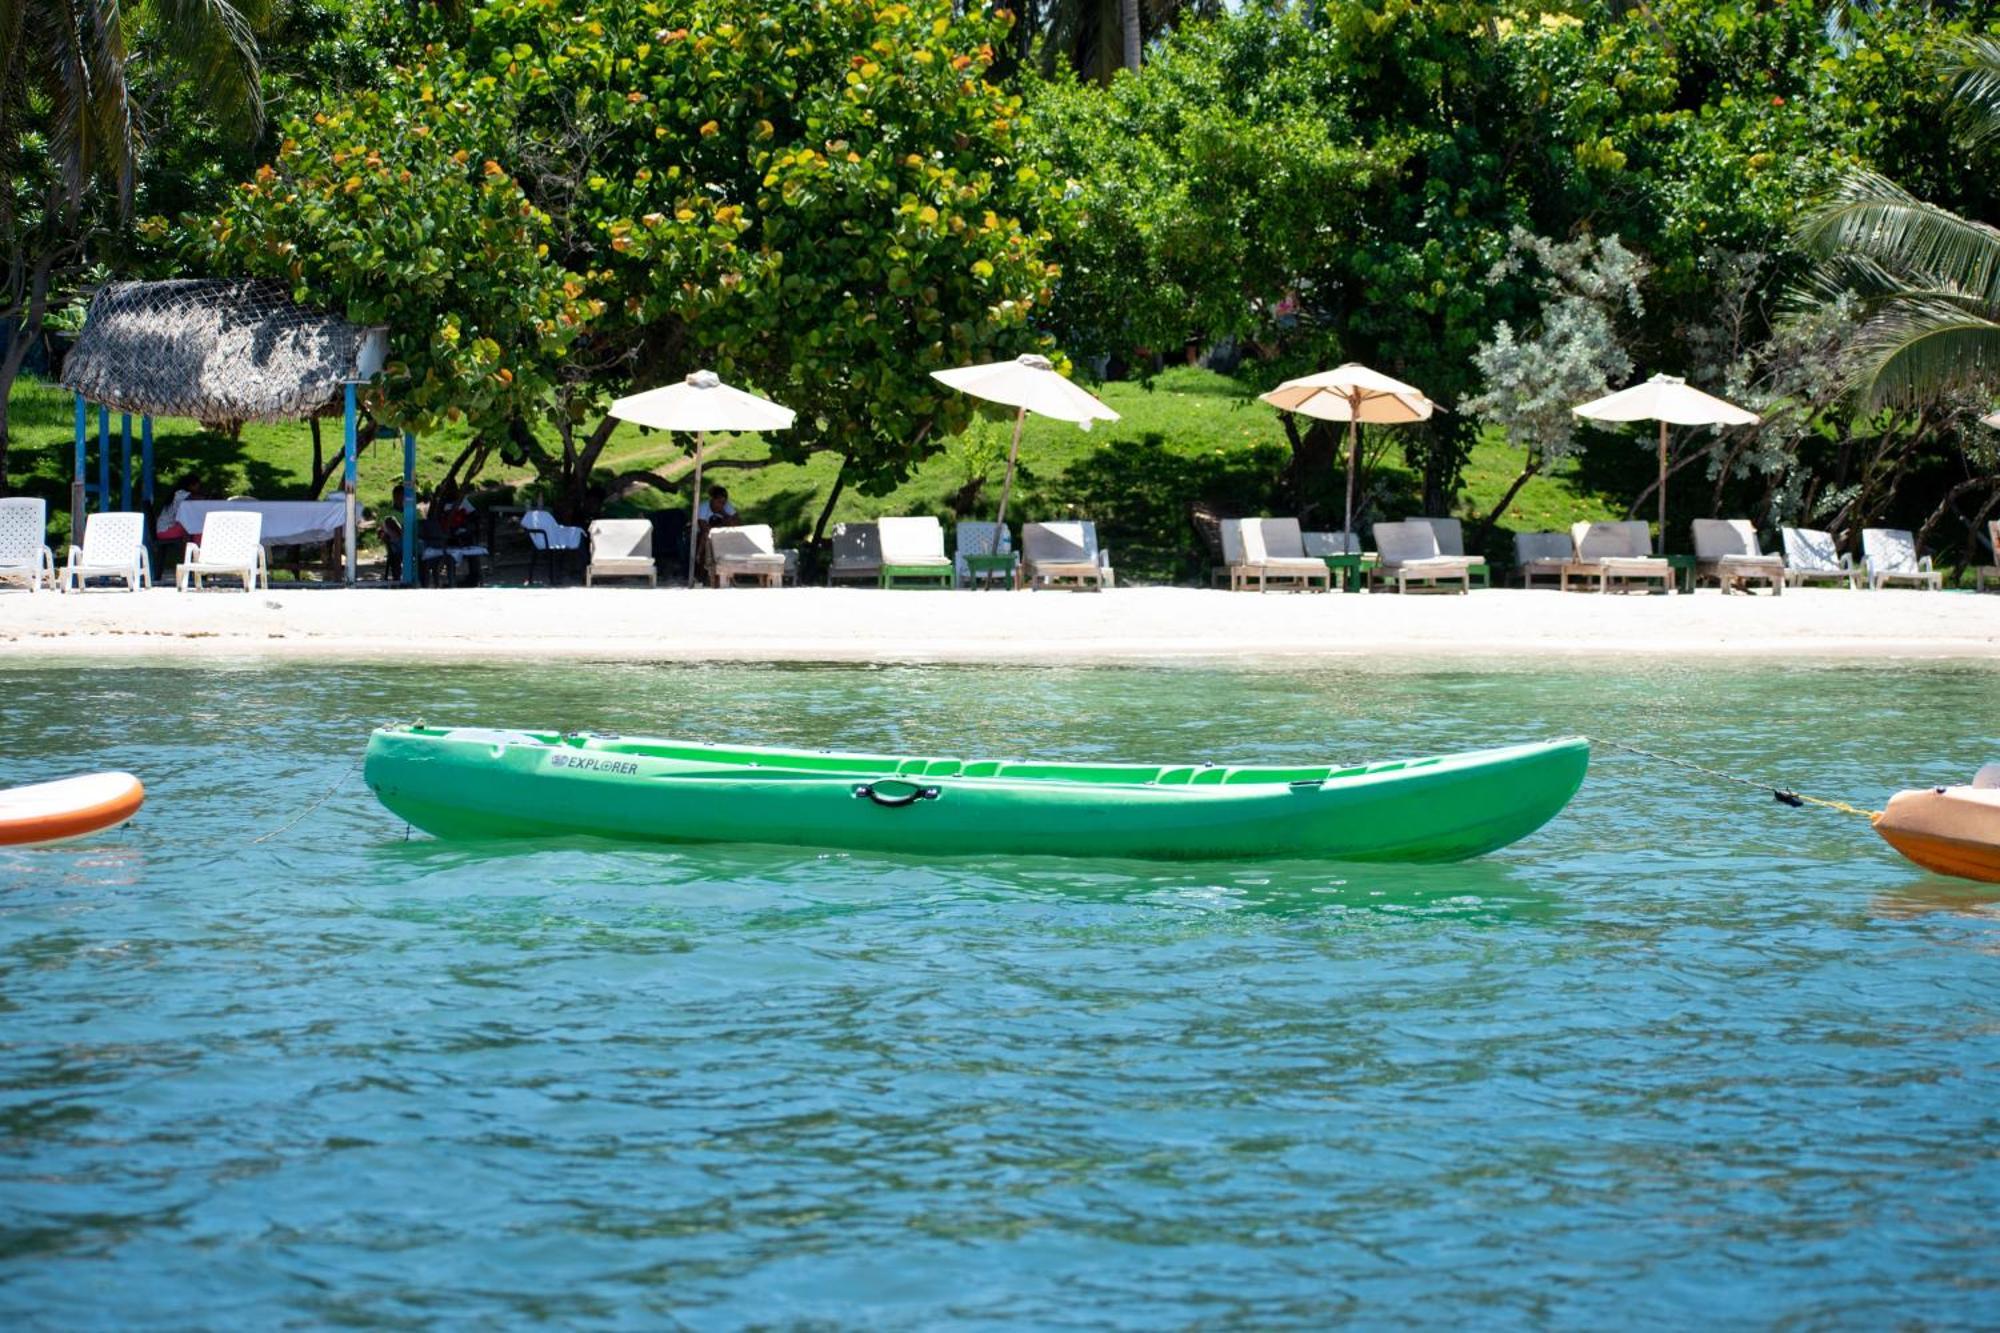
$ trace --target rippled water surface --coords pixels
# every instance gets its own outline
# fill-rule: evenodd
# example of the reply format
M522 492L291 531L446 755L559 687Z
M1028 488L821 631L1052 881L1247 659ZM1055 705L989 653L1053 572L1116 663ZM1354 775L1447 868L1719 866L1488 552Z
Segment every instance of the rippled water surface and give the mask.
M0 853L0 1310L11 1326L366 1324L801 1325L1271 1326L1327 1323L1993 1325L2000 1246L2000 897L1899 862L1861 823L1602 752L1568 813L1518 846L1473 864L1435 868L976 859L941 864L780 848L640 849L580 840L479 849L412 837L373 802L353 768L371 723L414 718L966 754L1348 761L1584 732L1615 736L1866 804L2000 757L2000 671L1954 666L1699 667L1501 664L1426 671L1349 664L1300 671L664 667L560 665L0 669L0 780L33 781L96 765L131 768L151 791L143 817L115 835L60 849Z

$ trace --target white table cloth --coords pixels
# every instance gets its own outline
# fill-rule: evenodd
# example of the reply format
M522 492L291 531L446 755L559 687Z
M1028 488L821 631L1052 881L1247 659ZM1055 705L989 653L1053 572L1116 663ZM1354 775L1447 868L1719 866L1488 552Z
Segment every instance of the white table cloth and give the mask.
M221 511L256 512L263 516L261 540L264 545L310 545L334 539L345 530L345 499L293 501L236 500L232 501L189 500L181 503L177 519L193 539L198 539L208 514Z

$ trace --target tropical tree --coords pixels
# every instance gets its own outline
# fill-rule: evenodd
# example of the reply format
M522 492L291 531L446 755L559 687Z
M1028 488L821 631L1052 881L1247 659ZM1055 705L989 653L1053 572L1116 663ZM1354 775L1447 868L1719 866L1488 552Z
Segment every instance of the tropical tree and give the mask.
M0 360L0 486L7 484L8 398L27 356L40 337L53 295L87 261L93 240L128 214L139 157L152 127L136 90L142 72L162 74L199 93L198 110L247 137L255 134L262 121L256 34L267 15L267 0L10 0L0 7L0 241L5 247L5 271L0 277L0 316L11 332Z
M770 438L774 456L795 462L820 449L841 456L840 483L880 492L967 421L969 404L924 372L1041 347L1033 321L1049 302L1056 271L1045 254L1062 187L1017 141L1021 101L985 77L1007 28L1002 13L931 0L881 6L797 0L682 0L645 11L609 0L495 0L474 12L464 48L429 47L366 97L328 105L287 133L291 142L204 233L212 262L290 280L299 296L389 323L396 362L382 392L384 412L465 412L484 444L535 468L563 504L583 502L617 423L604 412L611 398L708 366L800 410L797 428Z
M1855 386L1867 402L1926 400L1954 390L2000 384L2000 230L1915 196L1884 175L1857 170L1805 221L1800 234L1826 261L1810 283L1813 297L1849 290L1863 299L1867 313L1855 338ZM1955 45L1946 69L1955 82L1952 108L1961 140L1969 147L1984 147L2000 136L2000 38L1973 35Z

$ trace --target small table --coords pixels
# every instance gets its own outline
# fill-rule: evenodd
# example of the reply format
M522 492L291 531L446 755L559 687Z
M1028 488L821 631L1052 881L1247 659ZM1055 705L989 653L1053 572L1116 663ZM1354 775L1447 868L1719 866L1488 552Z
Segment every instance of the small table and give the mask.
M1674 575L1673 581L1677 590L1686 594L1692 594L1695 590L1698 557L1690 554L1670 555L1662 556L1669 563Z
M900 580L915 581L919 583L932 583L948 589L956 578L951 564L935 565L900 565L885 563L879 573L878 586L883 589L895 588Z
M1344 592L1359 592L1364 572L1380 562L1375 558L1363 553L1327 555L1321 557L1330 573L1341 579Z
M975 588L986 587L1018 588L1018 561L1011 551L994 554L961 554L968 571L970 585Z

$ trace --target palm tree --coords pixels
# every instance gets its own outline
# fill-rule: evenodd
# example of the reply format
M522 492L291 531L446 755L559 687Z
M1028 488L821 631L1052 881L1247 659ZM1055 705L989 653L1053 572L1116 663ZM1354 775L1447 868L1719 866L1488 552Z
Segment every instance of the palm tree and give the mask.
M1860 368L1855 386L1868 403L1926 398L1951 389L2000 383L2000 230L1919 199L1880 175L1856 172L1802 225L1802 239L1824 258L1810 285L1817 295L1851 290L1863 299L1867 315L1855 347ZM2000 39L1978 36L1955 45L1946 67L1954 80L1952 116L1967 146L1987 144L2000 137Z
M252 136L262 127L256 33L269 14L266 0L0 0L0 231L6 239L5 274L0 276L0 331L11 333L0 361L0 486L6 485L7 398L29 349L39 337L53 285L86 260L91 231L86 219L99 189L109 190L113 217L126 215L146 128L134 87L138 72L156 70L196 90L206 112Z

